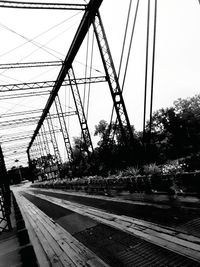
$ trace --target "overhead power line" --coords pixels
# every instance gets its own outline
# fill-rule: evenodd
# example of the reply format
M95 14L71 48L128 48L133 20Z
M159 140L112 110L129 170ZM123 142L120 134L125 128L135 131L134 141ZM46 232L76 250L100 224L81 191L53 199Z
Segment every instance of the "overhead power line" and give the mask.
M74 4L68 3L70 4L54 3L45 3L23 2L17 1L0 1L0 7L7 8L12 8L31 9L47 9L66 10L85 10L87 5L85 4Z

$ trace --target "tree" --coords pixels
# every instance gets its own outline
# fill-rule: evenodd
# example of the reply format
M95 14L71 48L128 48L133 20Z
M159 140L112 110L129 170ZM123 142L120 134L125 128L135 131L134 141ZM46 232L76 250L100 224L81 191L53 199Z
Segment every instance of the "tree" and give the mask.
M174 106L164 109L163 108L157 111L153 114L152 122L152 131L151 140L153 145L157 150L157 160L161 160L174 159L187 156L193 153L197 153L200 149L200 122L199 118L200 110L200 95L198 95L193 97L185 99L179 99L174 102ZM147 124L147 132L149 126Z
M98 156L99 162L99 168L103 170L105 173L109 171L113 171L117 169L122 169L128 166L141 163L142 155L142 147L139 134L135 132L133 125L132 129L134 137L134 144L130 143L128 146L124 142L121 132L121 130L118 124L113 124L109 125L105 120L101 120L98 125L95 126L95 135L100 137L98 144L98 146L95 151Z

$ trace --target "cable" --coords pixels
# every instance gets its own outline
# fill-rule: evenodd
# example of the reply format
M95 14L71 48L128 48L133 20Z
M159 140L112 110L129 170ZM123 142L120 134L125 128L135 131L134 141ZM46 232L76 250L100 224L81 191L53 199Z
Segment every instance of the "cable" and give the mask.
M143 142L144 144L145 132L146 115L146 105L147 91L147 87L148 71L148 59L149 43L149 32L150 22L149 24L150 20L150 0L148 0L147 15L147 25L146 42L146 57L145 74L145 82L144 99L144 106L143 123Z
M88 57L89 43L89 31L88 29L87 35L87 39L86 54L86 58L85 63L86 61L85 68L85 79L87 76L88 62ZM84 88L83 101L83 109L85 109L85 102L86 88L86 84L84 84Z
M152 124L152 114L153 98L154 81L155 64L155 56L156 40L156 36L157 20L157 0L155 0L154 13L154 24L153 41L153 48L152 65L152 69L151 86L151 92L150 109L150 114L149 131L149 141L150 143L150 139Z
M130 17L130 13L132 4L132 0L130 0L129 5L127 19L126 23L124 36L123 41L121 54L119 67L118 74L118 80L119 80L122 64L124 53L126 40L128 28ZM114 109L114 105L113 105L111 113L110 123L110 127L111 127L112 119L113 121Z
M131 49L132 45L133 37L135 29L136 22L137 18L138 11L140 0L137 0L136 8L135 13L133 24L133 27L132 28L130 41L128 51L126 62L124 75L122 84L121 88L121 92L123 92L124 88L124 84L125 84L126 77L129 61ZM116 130L117 119L117 117L114 125L113 137L114 139L114 135ZM109 129L110 127L109 131L110 133L112 121L113 118L111 118L110 124Z
M91 57L90 65L90 69L89 78L91 78L92 70L93 59L94 43L94 32L93 30L92 42ZM86 118L87 119L88 119L89 109L90 95L91 87L91 83L89 83L88 93L87 102Z
M60 60L62 60L62 59L55 55L56 52L58 55L58 52L53 49L46 46L46 44L50 43L51 41L56 39L59 36L68 30L76 24L77 22L75 23L71 26L62 32L58 34L54 37L44 44L39 43L35 41L34 40L41 36L45 34L56 27L72 18L77 15L81 13L79 11L78 13L71 17L58 24L53 27L52 27L48 30L42 33L31 39L28 38L18 33L10 28L6 26L1 23L0 24L4 28L8 30L26 40L28 41L26 42L21 45L16 47L17 48L12 49L5 53L1 55L0 56L0 57L5 55L17 49L22 47L24 45L28 43L32 43L33 45L37 46L37 48L44 50L44 51ZM32 54L39 49L36 49L25 57L22 58L19 62L26 58ZM52 52L54 52L54 54L53 54ZM62 54L61 54L62 56L64 55ZM51 52L49 51L53 51Z
M130 16L130 13L132 4L132 0L130 0L129 5L127 19L126 23L124 36L123 41L121 56L120 61L118 73L118 80L120 76L121 69L123 58L125 47L126 40L128 28Z
M3 54L0 55L0 57L1 57L10 53L14 51L19 48L20 48L26 44L32 42L36 39L52 30L57 27L61 25L67 21L80 14L82 12L77 12L77 13L70 17L62 21L46 30L32 38L33 39L29 39L24 36L19 34L13 30L6 26L1 23L0 24L3 27L12 32L13 32L21 37L26 40L27 40L26 42L8 51Z
M122 89L121 89L123 93L123 91L126 78L127 71L129 62L130 55L132 44L133 37L135 29L136 21L138 12L139 4L140 0L137 1L137 2L135 14L133 25L132 32L131 31L131 36L128 52L127 59L126 63L124 76L122 84Z

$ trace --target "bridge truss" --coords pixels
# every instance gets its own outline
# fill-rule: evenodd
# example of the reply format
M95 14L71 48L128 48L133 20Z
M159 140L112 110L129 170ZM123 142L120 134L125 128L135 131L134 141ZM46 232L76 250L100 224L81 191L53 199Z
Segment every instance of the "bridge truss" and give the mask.
M103 0L90 0L88 4L71 4L41 3L9 1L0 1L0 7L5 8L53 10L62 10L79 11L83 14L65 57L59 60L36 61L0 64L0 70L4 72L8 70L13 71L17 69L23 70L28 69L55 68L59 69L56 79L30 82L0 84L0 100L33 98L36 103L38 98L43 98L43 107L37 108L41 115L33 116L37 110L28 111L28 110L15 113L2 114L0 118L0 126L2 129L26 127L25 132L29 130L29 134L24 133L22 136L18 130L11 138L0 138L6 144L31 140L27 145L27 153L29 161L52 154L54 155L58 164L62 163L62 158L59 150L58 139L58 134L61 134L68 162L72 162L73 154L68 125L65 118L66 116L77 115L82 138L86 152L90 156L94 150L87 119L88 115L85 108L85 105L80 88L89 84L96 83L107 83L110 93L112 101L125 145L130 146L133 142L133 135L122 93L116 72L102 20L99 11ZM77 78L75 73L79 71L76 66L76 58L85 42L86 36L93 32L99 53L99 58L103 67L103 75L93 76L90 69L90 75L86 75L82 78ZM66 90L70 90L75 111L70 110L66 111L66 105L63 105L63 95L66 94ZM38 48L38 43L34 43ZM2 147L6 150L6 145ZM56 123L52 122L56 119ZM12 157L12 153L8 157Z

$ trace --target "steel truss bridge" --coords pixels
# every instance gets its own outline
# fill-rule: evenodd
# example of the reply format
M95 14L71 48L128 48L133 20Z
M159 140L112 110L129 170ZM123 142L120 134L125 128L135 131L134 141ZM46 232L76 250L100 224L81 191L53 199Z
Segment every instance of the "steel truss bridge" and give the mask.
M69 129L69 124L66 119L68 117L76 117L80 130L81 136L86 148L86 152L90 157L94 150L88 123L88 114L90 85L95 84L101 84L101 88L106 86L111 96L113 111L115 118L112 115L111 122L116 122L120 128L123 141L125 145L134 147L134 141L132 129L123 96L123 84L121 85L119 81L119 74L116 70L102 20L99 10L103 0L91 0L87 3L79 4L68 3L64 4L58 3L53 3L10 1L0 1L0 9L8 9L27 10L49 10L59 12L79 12L73 16L79 15L79 22L77 28L72 36L67 52L63 55L59 54L59 59L55 60L50 59L25 62L24 60L12 63L0 63L0 70L3 79L9 71L13 74L16 71L23 72L27 70L39 70L39 74L45 69L49 71L56 70L50 79L41 80L19 81L13 83L1 81L0 86L0 101L19 101L29 99L33 99L31 107L25 105L16 111L2 113L0 110L0 130L0 140L5 157L6 162L10 167L12 162L8 159L14 155L9 146L15 151L18 143L19 153L26 151L29 162L42 156L53 154L59 164L63 162L63 158L58 144L62 142L66 159L69 163L73 160L72 139ZM151 129L151 121L153 96L154 63L155 51L157 4L157 0L155 0L151 9L153 12L153 44L151 88L150 119L150 131ZM78 57L87 41L91 35L93 39L93 45L89 44L83 57L87 57L85 76L79 76ZM4 26L8 30L26 40L26 44L32 44L49 53L53 53L53 50L46 46L35 41L40 34L34 38L28 38ZM97 74L96 69L89 65L89 53L91 53L91 64L94 51L94 42L96 45L95 53L98 54L99 60L103 70ZM143 131L145 131L146 113L146 97L147 71L148 63L146 66ZM132 32L133 35L139 4L139 0L136 3L135 14ZM66 94L70 94L72 99L69 106L65 100ZM149 2L147 22L149 22L150 16L150 0ZM85 91L86 85L88 89L88 97L83 92L82 87ZM147 41L149 38L149 25L147 25ZM147 43L146 56L148 56L148 41ZM41 102L41 105L32 106ZM17 129L23 127L24 131ZM13 129L17 130L14 132L9 132ZM98 103L98 98L94 100Z
M83 14L66 55L62 60L47 60L49 61L5 63L0 64L0 68L1 72L30 69L53 68L57 67L61 69L57 72L57 78L53 80L0 84L0 100L23 99L37 97L45 97L46 103L42 108L15 112L10 112L0 115L0 126L2 130L15 129L23 127L29 127L24 129L24 133L18 131L12 134L6 134L1 136L2 147L5 152L5 157L9 158L13 156L13 152L6 148L13 145L16 152L17 143L23 148L16 153L20 153L24 151L25 144L20 142L28 140L26 150L29 162L34 159L51 153L57 158L57 162L61 164L62 160L58 145L57 135L61 133L64 143L65 150L69 163L73 158L73 153L66 120L66 116L77 115L82 137L89 155L93 154L93 146L88 125L86 112L79 87L94 83L107 83L109 88L117 118L120 127L124 142L128 144L129 141L133 139L131 127L125 105L118 79L100 14L99 9L103 0L90 0L88 4L74 4L44 3L23 2L15 1L0 1L0 8L19 9L29 9L79 11ZM104 74L96 76L89 75L79 79L75 74L76 68L73 67L76 56L81 48L85 38L91 29L93 29L93 34L98 46L99 54L104 70ZM68 110L64 107L60 95L60 89L65 90L70 88L73 99L75 110ZM36 125L36 129L30 130L30 125ZM57 120L57 128L56 130L54 121ZM55 106L52 112L52 106Z

